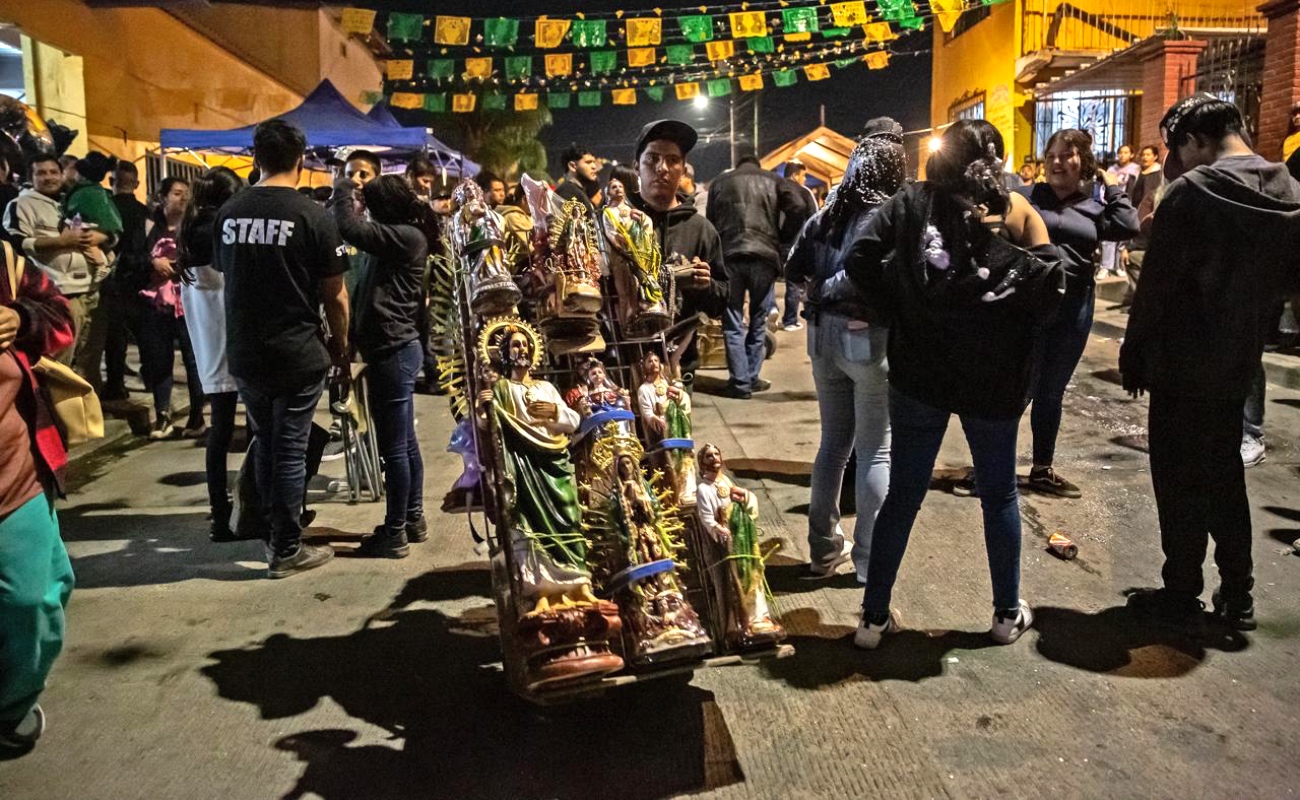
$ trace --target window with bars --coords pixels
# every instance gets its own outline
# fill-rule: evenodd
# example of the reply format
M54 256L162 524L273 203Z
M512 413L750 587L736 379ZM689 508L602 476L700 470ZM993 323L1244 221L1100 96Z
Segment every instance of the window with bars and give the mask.
M992 10L990 5L981 4L966 10L958 19L951 32L947 37L947 41L953 40L967 32L977 24L991 15Z
M985 95L981 93L976 96L956 103L950 108L949 121L966 120L976 120L985 118Z
M162 181L167 177L180 177L192 185L197 178L207 171L206 167L168 157L155 153L151 153L146 157L145 164L146 169L145 182L146 190L151 197L155 195ZM166 162L164 171L164 157Z
M1094 155L1105 161L1112 159L1121 144L1135 144L1128 141L1130 120L1134 115L1134 96L1123 90L1105 90L1086 92L1062 92L1042 97L1037 102L1035 116L1035 155L1041 157L1052 134L1057 130L1074 128L1082 130L1092 135Z

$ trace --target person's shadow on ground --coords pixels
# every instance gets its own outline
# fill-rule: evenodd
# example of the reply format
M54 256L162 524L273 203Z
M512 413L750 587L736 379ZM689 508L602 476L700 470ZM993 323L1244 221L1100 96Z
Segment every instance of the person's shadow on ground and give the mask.
M1125 604L1094 613L1065 608L1046 606L1035 608L1036 647L1039 653L1049 660L1086 671L1136 678L1174 678L1190 673L1204 661L1208 650L1235 652L1249 647L1249 642L1242 634L1208 618L1203 631L1199 633L1167 628L1142 618Z
M354 733L336 729L297 732L276 742L276 748L295 753L308 765L289 798L314 794L325 798L504 797L582 798L591 797L659 798L714 788L743 780L728 728L710 693L671 679L653 681L570 706L536 707L513 697L500 673L488 667L502 658L491 605L454 618L439 611L409 606L421 600L489 590L486 571L455 568L414 579L389 607L373 615L363 628L347 635L300 639L279 633L254 646L214 652L202 673L214 682L221 697L255 705L263 719L292 719L330 697L352 716L390 732L394 745L350 746Z

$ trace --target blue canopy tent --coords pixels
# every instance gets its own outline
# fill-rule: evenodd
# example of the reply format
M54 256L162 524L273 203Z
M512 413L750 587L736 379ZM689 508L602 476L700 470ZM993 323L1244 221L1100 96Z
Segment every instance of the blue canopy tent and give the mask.
M361 147L378 151L405 149L411 152L423 150L431 138L425 129L378 122L363 113L344 98L329 80L324 80L296 108L272 118L286 120L304 132L310 148ZM230 154L245 154L251 151L255 124L237 128L222 130L163 129L159 138L163 150L215 151Z
M423 149L437 165L446 169L450 173L466 177L474 177L481 169L480 165L468 159L461 153L446 145L431 134L426 133L427 139ZM402 127L391 111L387 101L381 101L374 105L366 115L371 120L390 127L398 128ZM391 155L395 157L409 158L414 152L406 148L399 147L383 154L385 156Z

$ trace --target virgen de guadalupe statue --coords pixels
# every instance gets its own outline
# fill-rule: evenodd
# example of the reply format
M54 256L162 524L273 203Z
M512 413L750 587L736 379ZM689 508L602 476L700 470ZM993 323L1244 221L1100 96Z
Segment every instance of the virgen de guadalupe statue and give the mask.
M536 292L538 322L556 353L588 352L605 348L597 318L602 302L600 280L604 256L591 219L580 201L562 199L548 186L523 175L521 179L533 219L531 248L532 286Z
M716 446L707 443L699 449L698 460L700 471L696 508L699 521L709 539L717 546L722 555L715 573L720 580L715 581L729 596L723 606L731 609L726 622L727 640L730 646L742 648L773 644L785 638L784 629L773 619L769 609L763 558L759 548L757 523L758 507L754 494L738 486L725 474L722 454Z
M591 428L604 425L609 422L618 422L617 431L630 436L634 416L631 410L631 399L627 390L620 387L611 380L603 363L594 357L580 363L575 371L576 383L565 395L565 402L582 417L581 431L585 433Z
M612 424L605 435L593 441L590 457L594 476L585 493L587 497L584 521L592 547L593 576L603 595L615 597L622 619L627 658L636 664L655 663L684 658L697 658L712 652L712 642L682 587L677 558L686 547L680 536L684 525L676 515L671 492L658 472L647 481L640 466L642 447L634 436L620 435Z
M479 360L497 365L498 379L477 397L480 424L499 435L506 519L502 519L516 572L513 582L522 616L517 625L521 648L527 657L531 685L596 676L621 669L623 659L610 651L609 642L619 638L620 625L616 606L593 596L573 466L569 456L569 436L579 427L579 415L565 404L556 388L547 381L533 378L531 373L540 363L543 348L540 334L516 316L488 320L479 336Z
M481 188L471 178L465 178L455 188L452 197L454 211L451 227L451 240L468 280L470 307L474 313L485 316L510 313L523 295L514 281L504 249L503 221L498 213L489 208Z
M607 207L603 212L603 226L610 245L610 270L614 278L618 302L618 317L623 330L631 337L651 336L671 326L672 318L669 303L665 298L663 287L665 283L660 250L651 219L643 212L625 203L618 207Z

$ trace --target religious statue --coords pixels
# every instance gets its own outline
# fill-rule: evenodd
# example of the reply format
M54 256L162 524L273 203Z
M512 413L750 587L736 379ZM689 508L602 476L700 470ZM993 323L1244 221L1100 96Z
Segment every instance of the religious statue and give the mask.
M476 314L487 316L512 312L523 295L514 281L504 249L503 221L498 213L489 208L481 188L471 178L464 178L451 195L454 211L451 229L451 240L468 278L471 310Z
M578 414L566 405L552 383L531 377L543 354L540 334L516 316L488 320L479 337L479 361L497 364L500 377L477 397L480 424L499 434L499 461L507 518L502 520L516 573L513 582L521 609L528 607L516 626L527 659L531 685L596 676L623 668L622 659L610 651L609 639L618 640L620 626L615 605L593 596L573 466L569 456L569 437L581 422Z
M676 515L669 489L662 487L662 475L658 472L648 481L639 464L642 448L636 437L618 434L611 424L606 435L596 440L590 452L596 475L588 488L584 526L592 543L593 576L603 595L614 597L619 607L626 642L625 657L637 664L659 663L676 659L701 657L712 651L711 640L684 591L678 575L678 555L686 549L680 535L684 525Z
M604 256L585 207L577 200L563 200L547 185L524 175L521 179L533 219L531 259L532 273L531 287L538 295L538 324L547 334L555 353L596 351L604 348L597 316L602 304L600 281Z
M756 521L758 514L757 502L753 493L735 485L725 473L722 455L716 445L706 444L699 449L698 463L701 470L696 505L698 519L707 536L724 553L715 572L724 573L716 583L727 588L727 602L722 605L728 609L726 627L728 645L738 648L773 644L785 638L784 629L772 619L768 604L768 589L765 578L763 558L759 548Z
M650 442L657 442L663 438L689 439L691 435L690 398L681 381L669 381L658 354L648 350L640 362L642 382L638 390L638 412Z
M632 421L634 417L630 409L630 396L628 392L615 384L608 376L604 364L595 358L591 358L578 366L576 385L565 394L565 402L582 416L581 433L585 433L595 427L614 421L620 433L632 435Z
M672 315L663 290L664 279L660 248L649 216L625 203L618 207L607 207L604 211L604 229L611 244L610 265L618 298L618 317L624 331L631 337L649 337L671 326Z

